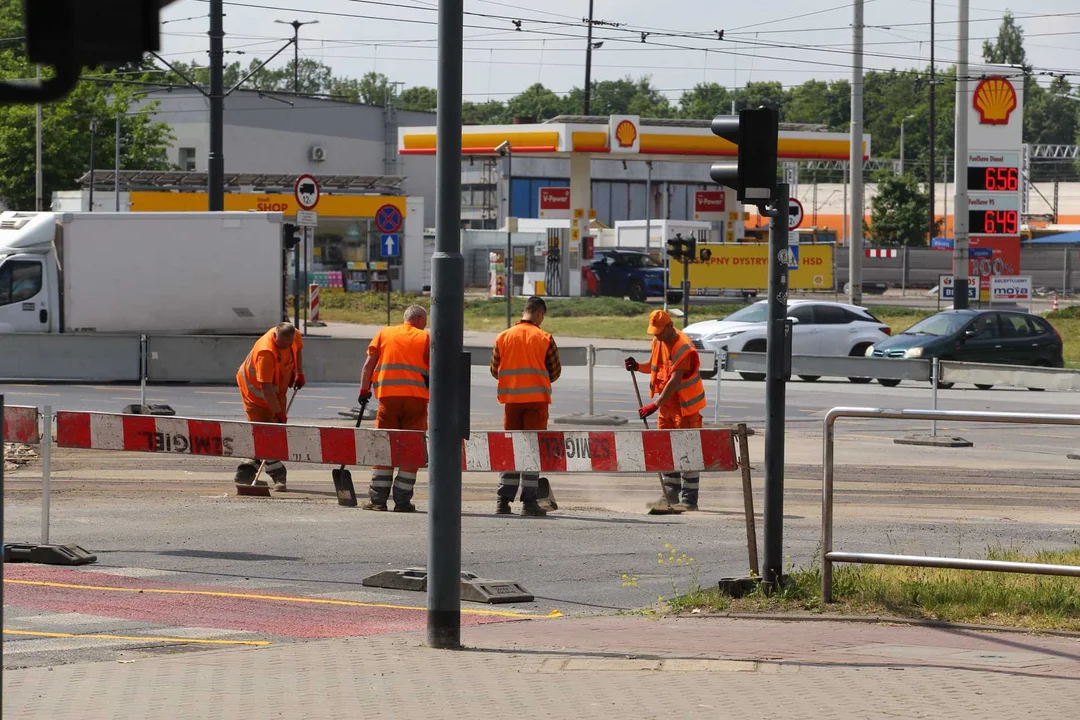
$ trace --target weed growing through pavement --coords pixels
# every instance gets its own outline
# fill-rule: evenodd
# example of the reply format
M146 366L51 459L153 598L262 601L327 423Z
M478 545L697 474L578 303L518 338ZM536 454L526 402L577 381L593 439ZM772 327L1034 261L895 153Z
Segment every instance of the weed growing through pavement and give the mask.
M677 612L699 606L703 600L704 592L700 585L700 567L694 558L681 552L669 543L665 543L663 551L657 553L657 565L662 566L666 572L668 585L671 591L671 597L656 596L656 601L659 606ZM638 588L638 576L625 573L621 576L623 588ZM685 587L681 589L680 585L685 578L687 581Z

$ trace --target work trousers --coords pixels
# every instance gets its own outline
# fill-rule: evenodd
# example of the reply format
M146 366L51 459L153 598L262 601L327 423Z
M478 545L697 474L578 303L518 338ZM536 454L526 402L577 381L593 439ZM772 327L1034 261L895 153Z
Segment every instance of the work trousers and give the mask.
M268 423L277 423L277 419L268 408L244 402L244 409L247 420L251 422ZM236 481L249 484L254 480L259 466L263 462L261 458L242 459L236 475ZM287 479L287 472L284 464L278 460L268 460L264 469L275 483L285 484Z
M678 497L681 489L681 499L688 504L697 505L699 493L700 474L696 472L684 472L682 473L664 473L664 481L665 493L671 498ZM687 416L682 415L679 402L676 398L665 403L659 410L658 425L660 429L698 429L702 428L703 419L700 413Z
M376 429L386 429L427 431L428 401L422 398L389 396L380 398L376 416ZM373 504L385 505L392 489L395 504L407 504L412 500L418 468L413 467L398 468L396 479L394 475L395 468L386 466L373 466L369 497Z
M549 408L549 404L545 402L531 402L527 403L504 403L504 430L510 431L521 430L539 431L547 429ZM532 472L521 473L517 472L502 472L497 495L512 502L517 494L519 483L521 487L521 498L523 502L537 499L539 480L539 474Z

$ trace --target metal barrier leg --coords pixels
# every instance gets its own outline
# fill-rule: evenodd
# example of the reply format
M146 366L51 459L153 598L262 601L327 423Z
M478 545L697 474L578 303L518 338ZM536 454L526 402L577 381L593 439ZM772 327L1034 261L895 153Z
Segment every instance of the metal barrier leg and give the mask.
M722 363L718 361L716 375L716 386L714 408L714 424L720 424L720 418L722 370Z
M832 551L833 537L833 491L834 469L834 421L832 417L827 416L823 425L823 482L822 505L822 548L821 563L822 603L829 603L833 602L832 591L832 563L828 558L828 554Z
M594 415L594 378L595 356L595 350L594 346L590 344L587 348L588 381L589 395L588 411L590 416Z
M940 376L939 358L934 358L932 362L931 385L932 383L932 408L935 412L938 408L938 388ZM932 436L937 437L937 420L932 420Z
M49 545L50 531L50 511L51 477L52 414L52 406L45 406L42 418L43 426L41 450L42 454L42 497L41 520L41 545Z
M746 424L738 424L738 430L739 450L740 454L739 461L742 477L742 485L744 500L744 509L748 548L749 571L753 577L760 577L760 572L753 501L750 463Z

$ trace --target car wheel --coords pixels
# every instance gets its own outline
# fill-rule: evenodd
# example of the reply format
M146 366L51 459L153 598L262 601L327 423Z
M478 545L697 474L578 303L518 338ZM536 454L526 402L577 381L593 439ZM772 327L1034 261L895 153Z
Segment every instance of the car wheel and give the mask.
M849 356L854 357L865 356L865 352L869 345L864 343L855 346L849 353ZM850 382L858 384L864 384L872 382L872 378L865 377L848 377Z
M644 284L640 280L635 280L630 283L628 290L628 296L631 301L642 303L647 300L647 296Z
M749 353L765 353L767 350L767 344L765 340L753 340L746 343L742 348L742 352ZM757 382L765 381L766 373L739 372L740 376L745 380Z
M938 381L938 389L951 389L956 384L952 382Z
M803 375L799 375L799 378L806 382L815 382L820 379L821 376Z
M739 372L740 375L744 380L756 382L760 382L765 380L766 376L764 373L753 373Z
M993 388L994 386L990 384L981 384L975 383L975 387L981 390L989 390Z
M895 387L900 384L901 380L897 379L893 379L879 378L878 381L882 386L887 387Z

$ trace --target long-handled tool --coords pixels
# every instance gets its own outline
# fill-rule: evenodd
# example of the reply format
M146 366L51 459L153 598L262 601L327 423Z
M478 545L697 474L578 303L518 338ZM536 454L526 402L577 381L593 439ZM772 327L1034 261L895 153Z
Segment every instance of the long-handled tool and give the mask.
M255 476L251 484L238 484L236 487L238 496L261 497L271 497L270 489L267 485L259 486L257 483L268 461L264 459L261 462ZM285 411L286 415L288 414L299 390L299 387L293 391Z
M357 507L357 501L354 487L350 471L346 469L346 465L342 464L340 467L332 470L332 475L339 505L345 507ZM359 412L355 427L360 428L369 401L365 400L360 405Z
M655 515L666 514L680 514L684 510L679 506L671 503L667 495L667 491L665 486L663 473L658 473L661 489L661 502L653 503L649 505L649 514ZM630 371L633 383L638 406L641 407L643 403L637 379L637 371ZM642 418L645 428L649 430L649 424L647 418Z

